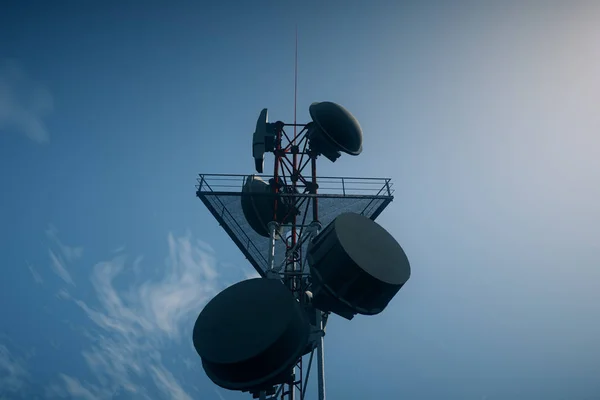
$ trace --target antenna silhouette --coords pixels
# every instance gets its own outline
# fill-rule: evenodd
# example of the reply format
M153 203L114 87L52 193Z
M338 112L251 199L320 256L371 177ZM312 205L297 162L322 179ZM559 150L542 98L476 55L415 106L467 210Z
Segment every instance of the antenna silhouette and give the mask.
M299 125L296 120L297 93L298 33L296 27L294 89L294 123L269 122L267 108L261 110L252 139L252 153L256 172L263 174L265 154L273 153L273 175L243 175L199 174L196 194L261 277L242 281L227 288L212 299L200 313L194 326L193 342L207 376L222 388L250 393L253 398L304 400L315 352L317 356L317 391L319 400L325 400L324 337L328 318L332 313L351 321L356 315L375 315L381 313L410 277L410 264L402 248L390 234L374 221L393 200L392 181L385 178L317 177L317 159L322 156L334 163L343 154L359 156L363 148L363 131L356 118L341 105L328 101L312 103L309 108L311 122ZM293 127L293 137L285 133L288 127Z

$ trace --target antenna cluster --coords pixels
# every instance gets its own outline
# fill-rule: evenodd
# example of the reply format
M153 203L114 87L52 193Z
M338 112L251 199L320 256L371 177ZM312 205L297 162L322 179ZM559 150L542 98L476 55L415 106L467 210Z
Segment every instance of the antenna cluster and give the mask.
M252 154L255 172L263 174L266 154L273 154L273 175L245 175L201 174L198 180L197 195L259 274L260 278L246 280L230 286L212 299L199 314L193 329L193 342L207 376L222 388L250 393L254 398L304 400L313 359L316 352L318 399L325 400L324 349L325 328L330 313L351 320L357 315L375 315L381 313L410 277L410 266L407 256L394 238L374 221L393 199L392 182L387 178L317 177L317 160L320 155L334 163L343 153L355 156L361 155L363 145L363 132L356 118L341 105L328 101L312 103L309 108L311 120L308 124L296 124L297 60L297 37L296 33L296 63L293 123L269 122L267 108L260 112L252 139ZM292 136L285 131L293 126Z
M316 161L320 155L334 163L343 153L357 156L362 152L363 134L358 121L341 105L331 102L318 102L309 107L312 121L306 124L287 124L281 121L269 123L267 109L261 110L252 139L252 154L256 172L263 173L265 154L274 154L273 175L200 175L196 193L261 276L232 285L213 298L201 312L194 326L193 341L207 376L220 387L251 393L255 399L303 399L315 350L317 354L319 400L325 398L323 338L328 317L332 313L349 320L358 315L375 315L381 313L410 277L409 261L400 244L374 220L393 199L390 179L317 177ZM291 137L285 130L291 126L302 129ZM303 356L309 356L308 368L303 367Z

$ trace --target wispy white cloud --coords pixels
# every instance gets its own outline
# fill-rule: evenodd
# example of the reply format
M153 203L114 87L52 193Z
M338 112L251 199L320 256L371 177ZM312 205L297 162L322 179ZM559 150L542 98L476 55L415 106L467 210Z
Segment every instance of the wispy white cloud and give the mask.
M215 393L216 393L219 399L220 400L226 400L223 395L222 395L218 389L215 389Z
M31 264L27 263L28 268L34 280L37 284L43 284L43 280L40 274L35 270Z
M80 382L66 375L61 376L60 386L53 385L52 392L56 394L64 393L84 399L93 398L113 398L115 392L125 393L126 398L156 399L161 398L187 400L191 398L173 372L165 365L163 353L167 347L179 342L184 337L188 339L191 332L191 324L205 303L221 289L216 270L216 259L208 246L192 238L190 234L179 237L169 234L167 240L169 252L158 277L133 282L126 288L114 284L127 270L154 271L154 265L143 265L143 259L138 257L129 265L125 254L113 255L112 259L96 264L93 269L91 280L98 304L92 304L62 290L59 297L74 302L87 316L93 324L90 344L81 354L96 380L92 383ZM152 382L157 390L150 391L147 382Z
M244 271L244 275L245 279L251 279L258 278L261 276L252 268L245 268Z
M47 143L50 138L44 119L53 109L53 99L51 93L43 86L30 79L15 60L0 60L0 131L14 131L24 134L30 139L37 143Z
M80 258L83 254L83 247L74 247L66 245L59 239L58 234L58 230L51 224L46 231L46 235L59 250L62 256L68 263L73 262Z
M0 398L4 398L4 396L17 394L25 387L29 379L29 374L25 367L25 361L13 356L7 347L3 345L0 345Z
M144 282L139 289L139 297L145 313L156 325L160 330L172 339L178 339L180 332L180 322L184 321L187 316L198 312L199 308L216 293L216 284L217 274L215 268L215 259L209 253L193 243L190 236L176 239L170 234L168 238L169 248L169 256L166 262L170 273L165 275L160 282Z
M150 370L151 370L154 381L157 387L161 388L165 394L168 393L171 399L178 400L192 400L192 398L188 395L175 378L172 373L163 367L150 366Z
M75 285L70 274L67 270L64 261L49 248L49 254L51 261L51 266L54 272L62 279L67 283L72 284L70 285Z
M113 249L112 253L120 253L124 251L125 250L125 246L120 246L118 247L114 249Z
M185 366L188 370L195 370L196 368L197 363L188 358L184 358L181 360Z
M46 236L50 239L52 246L57 249L56 251L51 248L48 249L52 269L62 280L71 285L76 286L66 266L82 257L83 251L83 247L74 247L68 246L61 242L58 236L58 231L54 226L50 225L46 232Z
M63 300L71 299L71 297L69 293L63 288L64 289L60 289L56 294L56 297L60 299L65 299Z
M139 275L141 273L142 269L142 262L144 258L141 255L137 257L136 258L133 263L133 268L132 268L135 275Z
M61 377L65 385L65 387L71 399L94 400L98 398L90 392L92 391L88 389L77 379L61 373Z
M82 383L79 379L62 373L59 373L59 381L47 386L45 390L45 397L54 399L58 398L62 398L84 400L96 400L104 398L109 399L111 395L110 391L88 383Z

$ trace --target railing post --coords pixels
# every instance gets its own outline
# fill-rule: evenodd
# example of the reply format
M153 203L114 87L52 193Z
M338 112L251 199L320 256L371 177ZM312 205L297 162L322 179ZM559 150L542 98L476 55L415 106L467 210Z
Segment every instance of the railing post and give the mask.
M387 195L390 196L391 196L391 194L389 184L389 178L386 178L385 180L385 184L387 191Z
M345 184L343 176L341 179L342 179L342 184L343 194L345 197Z

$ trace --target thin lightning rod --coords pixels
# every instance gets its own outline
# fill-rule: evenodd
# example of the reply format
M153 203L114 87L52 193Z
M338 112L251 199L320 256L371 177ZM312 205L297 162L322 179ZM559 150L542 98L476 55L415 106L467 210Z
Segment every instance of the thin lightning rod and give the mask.
M298 27L296 23L295 38L295 73L294 80L295 78L294 87L294 142L296 138L296 126L297 120L296 121L297 100L297 78L298 72L297 74L298 68L297 70L298 60Z

